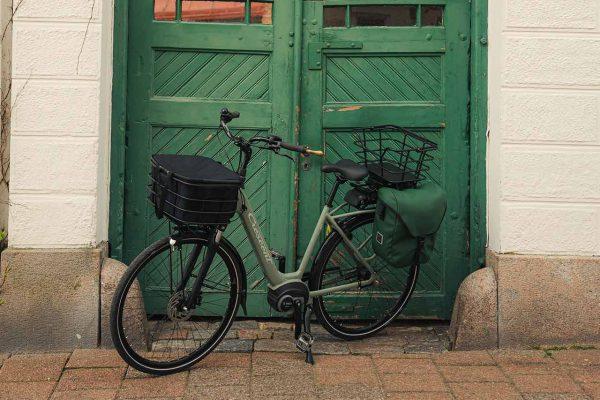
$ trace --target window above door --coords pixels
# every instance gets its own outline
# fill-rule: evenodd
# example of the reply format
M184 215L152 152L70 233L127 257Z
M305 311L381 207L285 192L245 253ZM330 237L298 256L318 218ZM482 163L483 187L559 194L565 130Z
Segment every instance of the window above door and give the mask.
M325 28L379 27L432 27L444 25L444 5L426 4L360 4L355 4L323 6L323 20Z
M251 0L227 0L223 1L211 0L155 0L154 5L154 17L155 21L177 22L206 23L224 23L255 24L272 25L273 0L263 0L259 1Z

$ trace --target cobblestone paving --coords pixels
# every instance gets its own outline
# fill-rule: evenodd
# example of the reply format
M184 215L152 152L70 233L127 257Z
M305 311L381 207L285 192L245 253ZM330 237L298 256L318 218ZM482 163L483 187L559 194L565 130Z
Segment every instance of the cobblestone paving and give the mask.
M547 351L535 350L456 352L447 351L446 327L442 325L394 326L376 338L355 342L345 342L334 339L319 329L315 329L317 340L316 366L305 364L302 355L293 349L291 324L283 323L244 321L237 324L231 335L220 347L218 352L210 355L190 371L165 377L151 377L127 367L113 350L77 350L71 353L0 355L0 400L73 399L201 399L236 400L261 398L278 400L307 399L334 399L338 400L369 399L516 399L541 400L600 399L600 349Z
M374 337L359 341L348 342L337 338L331 335L320 326L315 324L312 327L312 332L315 338L314 353L331 355L342 354L410 353L429 352L441 352L448 349L449 343L447 336L447 324L422 323L411 322L409 326L405 323L396 323ZM217 349L218 352L297 352L293 340L293 325L288 322L263 322L250 320L236 322L225 339Z

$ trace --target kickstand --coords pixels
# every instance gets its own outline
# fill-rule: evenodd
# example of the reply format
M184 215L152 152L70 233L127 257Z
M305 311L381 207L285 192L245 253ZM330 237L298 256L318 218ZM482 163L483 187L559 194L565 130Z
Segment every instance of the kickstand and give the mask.
M314 339L310 331L310 319L312 311L312 307L303 303L302 301L296 301L294 304L295 339L295 344L298 349L306 354L306 362L310 364L314 365L314 360L312 352L312 346Z

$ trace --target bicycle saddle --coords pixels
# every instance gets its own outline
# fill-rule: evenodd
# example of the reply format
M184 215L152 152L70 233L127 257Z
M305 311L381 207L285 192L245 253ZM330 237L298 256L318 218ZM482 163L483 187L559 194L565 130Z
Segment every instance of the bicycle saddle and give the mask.
M339 161L334 164L326 164L322 166L321 170L325 173L334 173L338 174L345 179L351 181L359 181L367 177L369 173L366 167L358 164L350 160L344 159Z

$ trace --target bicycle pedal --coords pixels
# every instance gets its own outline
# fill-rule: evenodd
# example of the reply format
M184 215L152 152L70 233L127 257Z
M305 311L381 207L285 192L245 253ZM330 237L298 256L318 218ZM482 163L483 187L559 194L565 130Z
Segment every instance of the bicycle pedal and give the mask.
M303 331L295 342L296 346L300 351L305 352L309 352L311 349L313 342L314 344L314 339L312 335L308 333L304 332Z

